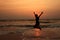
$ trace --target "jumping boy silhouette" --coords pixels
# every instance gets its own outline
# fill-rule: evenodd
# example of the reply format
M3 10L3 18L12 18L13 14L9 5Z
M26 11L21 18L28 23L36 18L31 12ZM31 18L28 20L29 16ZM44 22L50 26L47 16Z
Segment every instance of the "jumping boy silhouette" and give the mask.
M40 24L39 19L42 14L44 13L42 11L40 15L39 15L34 12L35 18L36 24L35 22L34 28L37 28L41 30L41 27L38 25Z

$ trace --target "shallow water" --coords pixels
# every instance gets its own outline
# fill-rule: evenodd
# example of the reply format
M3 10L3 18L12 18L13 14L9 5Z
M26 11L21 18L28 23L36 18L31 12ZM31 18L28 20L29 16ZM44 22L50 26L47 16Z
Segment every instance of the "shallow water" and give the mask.
M35 21L0 21L0 27L33 27L35 25ZM40 26L45 27L43 28L49 27L47 28L51 27L49 28L53 27L52 28L56 27L60 27L60 20L40 20Z
M2 38L0 38L1 39L5 38L5 39L9 39L10 38L11 40L14 40L15 38L18 39L19 38L19 40L60 40L60 20L41 20L41 24L40 25L43 25L41 26L42 27L42 30L39 29L33 28L33 26L35 24L35 21L6 21L4 22L2 21L2 22L0 21L0 37L2 37ZM4 37L4 35L8 37ZM13 35L11 36L11 35ZM14 38L13 37L14 36ZM44 28L43 28L44 27ZM9 36L10 35L10 36ZM11 38L10 37L11 37ZM20 37L20 38L19 37Z
M17 39L24 40L60 40L60 28L42 28L42 30L34 28L27 28L21 27L23 28L15 27L10 28L12 27L8 28L2 28L5 30L1 30L1 28L0 31L3 31L1 32L0 33L0 39L4 39L2 38L7 39L9 39L13 40Z

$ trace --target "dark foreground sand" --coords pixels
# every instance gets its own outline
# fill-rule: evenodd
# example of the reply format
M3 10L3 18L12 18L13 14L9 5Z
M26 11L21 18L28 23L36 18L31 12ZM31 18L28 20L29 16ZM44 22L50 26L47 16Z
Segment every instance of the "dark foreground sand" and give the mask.
M42 30L36 29L29 29L23 30L22 28L22 30L18 28L12 28L14 27L10 28L1 28L0 30L1 34L0 32L0 40L60 40L60 28L42 28ZM1 32L2 30L4 32Z

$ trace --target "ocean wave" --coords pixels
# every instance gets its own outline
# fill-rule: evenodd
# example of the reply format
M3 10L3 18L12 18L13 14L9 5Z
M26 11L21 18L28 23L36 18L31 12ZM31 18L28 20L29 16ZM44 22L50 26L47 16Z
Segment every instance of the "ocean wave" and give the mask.
M35 25L0 25L0 27L33 27ZM49 28L60 27L59 25L55 26L56 25L40 25L41 28Z

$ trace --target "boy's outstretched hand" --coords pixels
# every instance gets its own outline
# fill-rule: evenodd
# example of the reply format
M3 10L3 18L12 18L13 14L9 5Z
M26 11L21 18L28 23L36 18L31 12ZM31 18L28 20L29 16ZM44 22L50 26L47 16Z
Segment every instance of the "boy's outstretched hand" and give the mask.
M34 12L33 12L34 14L36 13Z
M39 17L43 14L43 10L39 16Z

